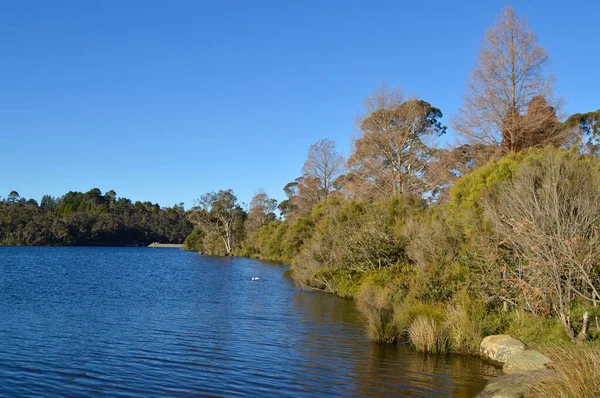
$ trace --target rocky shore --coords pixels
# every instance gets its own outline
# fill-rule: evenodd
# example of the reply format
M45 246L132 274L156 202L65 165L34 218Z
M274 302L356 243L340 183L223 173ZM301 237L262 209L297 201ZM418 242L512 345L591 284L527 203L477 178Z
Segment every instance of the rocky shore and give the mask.
M534 350L528 350L522 342L508 335L493 335L485 338L480 345L480 355L484 359L502 367L503 375L490 380L477 398L519 398L526 397L529 393L532 385L556 376L555 372L549 369L550 358Z

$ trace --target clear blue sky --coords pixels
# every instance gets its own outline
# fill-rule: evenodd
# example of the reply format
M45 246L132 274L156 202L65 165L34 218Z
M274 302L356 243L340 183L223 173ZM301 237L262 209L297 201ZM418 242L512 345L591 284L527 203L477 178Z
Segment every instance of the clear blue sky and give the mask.
M232 188L245 203L261 187L278 200L283 199L282 187L299 175L310 144L324 137L336 140L340 149L347 154L363 98L383 81L400 86L443 110L446 121L458 109L484 33L504 6L512 4L520 16L527 18L550 55L559 93L567 100L566 113L585 112L600 108L600 45L599 2L595 1L411 1L194 1L23 1L2 2L0 9L0 196L6 197L11 190L39 200L43 194L61 195L70 190L114 189L118 195L168 206L184 201L188 208L203 192Z

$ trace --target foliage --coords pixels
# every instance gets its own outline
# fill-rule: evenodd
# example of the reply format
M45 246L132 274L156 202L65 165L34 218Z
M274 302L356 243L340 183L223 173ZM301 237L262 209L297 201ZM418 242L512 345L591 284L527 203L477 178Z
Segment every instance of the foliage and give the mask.
M563 124L563 128L569 130L574 130L574 134L577 140L588 153L596 157L600 156L600 109L595 111L582 114L578 113L570 116Z
M203 246L204 233L201 229L196 226L195 225L192 231L186 238L184 242L184 249L187 250L202 252L204 251Z
M515 286L509 293L510 300L530 313L544 316L553 311L561 321L568 335L574 339L572 307L579 301L591 305L600 303L599 285L600 255L600 235L598 231L600 224L600 162L572 151L560 151L544 150L525 157L511 180L503 182L485 196L483 203L485 217L491 222L491 226L505 246L512 254L511 259L503 264L506 281ZM582 330L578 338L584 339L587 329L587 314Z
M238 248L244 237L244 222L247 215L240 206L236 197L231 190L221 190L217 192L210 192L202 195L187 217L204 232L203 245L207 253L219 255L228 255Z
M270 223L271 221L276 219L275 210L277 206L277 201L268 197L266 193L261 189L256 193L252 199L245 224L244 223L246 234L250 234L259 230Z
M393 198L407 193L418 194L424 191L423 176L428 168L433 151L431 145L434 138L443 135L447 129L439 120L442 116L441 111L425 101L413 99L405 101L399 90L390 90L384 85L365 101L366 115L360 119L360 128L362 136L355 141L353 151L348 163L351 169L350 178L346 180L347 188L354 198L376 199Z
M38 205L34 199L21 198L17 192L12 191L5 200L0 201L0 244L13 245L79 245L130 246L147 245L153 242L172 243L181 243L192 230L192 225L187 219L182 205L177 205L171 208L163 208L149 202L132 202L126 198L118 198L115 192L111 190L103 195L99 189L93 189L87 192L69 192L58 199L46 194Z
M505 331L512 336L518 339L531 347L542 347L562 343L569 341L569 337L565 332L561 324L555 318L551 318L536 316L521 310L518 310L510 313Z

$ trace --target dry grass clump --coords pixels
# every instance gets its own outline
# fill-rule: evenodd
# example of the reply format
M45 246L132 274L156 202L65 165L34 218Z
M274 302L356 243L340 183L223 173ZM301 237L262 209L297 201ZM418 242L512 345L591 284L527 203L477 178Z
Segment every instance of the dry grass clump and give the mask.
M447 351L448 341L448 337L442 325L434 319L430 317L419 315L413 321L408 328L408 335L411 343L417 351L435 354L444 353Z
M482 321L485 313L485 309L482 303L470 298L467 293L463 291L453 303L447 306L446 317L444 325L449 337L449 347L451 351L455 352L475 354L479 352L479 346L483 338Z
M391 293L389 289L377 286L370 283L365 283L360 288L356 299L357 307L363 316L368 333L375 341L386 343L392 343L398 338L398 330L394 322L393 311L391 304Z
M594 346L587 344L567 344L544 350L544 353L552 359L551 367L557 372L558 378L549 379L537 384L532 387L531 396L538 398L548 398L571 397L575 398L600 397L600 347Z

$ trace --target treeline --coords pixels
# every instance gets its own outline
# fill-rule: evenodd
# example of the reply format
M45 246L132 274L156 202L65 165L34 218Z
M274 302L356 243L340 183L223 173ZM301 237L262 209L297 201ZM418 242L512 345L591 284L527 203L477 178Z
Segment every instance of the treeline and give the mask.
M0 244L7 245L91 245L114 246L134 246L147 245L153 242L172 243L182 243L193 227L187 217L182 204L167 208L148 202L133 202L126 198L118 198L116 193L111 190L104 194L96 188L86 192L69 192L58 199L46 194L39 203L35 200L23 198L15 191L11 192L6 199L0 200Z
M301 176L283 187L288 199L278 205L262 191L255 196L246 212L231 190L205 194L189 215L196 227L186 241L187 247L213 254L232 254L286 262L294 279L303 286L356 299L372 337L382 342L407 341L423 352L477 352L482 336L507 332L528 343L568 340L597 339L600 335L599 305L600 301L600 166L599 157L600 111L572 115L564 121L548 69L548 57L527 24L509 6L487 33L460 112L452 118L452 129L463 142L455 148L437 149L435 139L446 133L441 110L423 100L405 97L400 90L383 85L365 100L365 111L357 123L360 130L347 161L336 151L334 142L325 139L311 146Z

